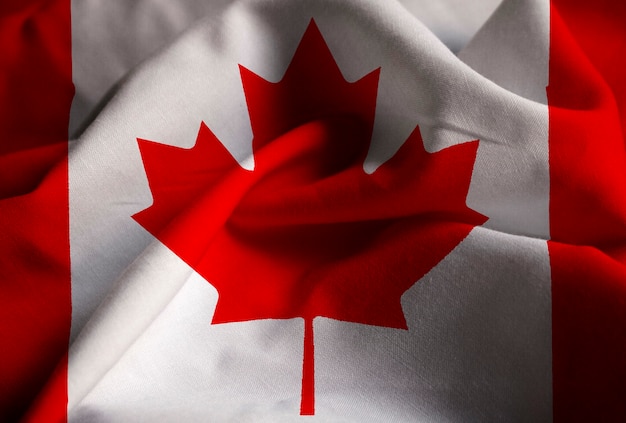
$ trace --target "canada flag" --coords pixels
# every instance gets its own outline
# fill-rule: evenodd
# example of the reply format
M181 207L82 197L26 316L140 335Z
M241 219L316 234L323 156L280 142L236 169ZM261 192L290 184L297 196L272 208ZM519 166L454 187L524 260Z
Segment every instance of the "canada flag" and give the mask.
M626 6L610 0L492 0L481 2L406 0L301 0L171 1L33 0L0 5L0 291L0 422L546 422L622 422L626 417L626 89Z

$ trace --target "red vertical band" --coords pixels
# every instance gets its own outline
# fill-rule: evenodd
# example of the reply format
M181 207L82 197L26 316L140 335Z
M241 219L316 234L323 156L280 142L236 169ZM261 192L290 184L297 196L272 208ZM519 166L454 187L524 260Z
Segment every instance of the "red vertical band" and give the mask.
M548 245L552 268L554 415L556 422L623 422L626 417L626 148L624 135L626 117L626 3L612 0L551 0L550 73L548 92L550 123L549 133L551 190L550 199L551 240Z
M300 414L303 415L315 415L315 369L314 358L314 327L313 318L307 316L304 320L305 325L304 330L303 372L302 381L301 407Z
M12 422L20 419L58 365L63 369L66 358L71 318L70 289L67 142L70 104L72 98L70 0L3 0L0 4L0 341L0 421ZM67 399L67 386L65 382L47 399L49 410L59 416L64 416Z

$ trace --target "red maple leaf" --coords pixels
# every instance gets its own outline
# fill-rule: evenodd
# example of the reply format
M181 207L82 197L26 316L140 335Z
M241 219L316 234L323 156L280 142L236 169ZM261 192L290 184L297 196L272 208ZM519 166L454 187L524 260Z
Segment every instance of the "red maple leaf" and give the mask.
M350 84L344 79L315 23L311 21L281 82L270 83L245 68L239 67L253 131L254 171L244 170L203 122L194 148L184 149L142 140L138 141L154 201L150 207L134 215L134 219L178 255L217 289L219 296L212 324L263 319L286 319L300 317L305 320L305 346L301 414L314 414L313 318L322 316L339 320L400 329L407 328L400 301L402 294L444 257L485 217L467 207L465 202L476 154L477 140L430 154L425 151L418 127L395 156L369 176L363 169L373 129L379 69Z

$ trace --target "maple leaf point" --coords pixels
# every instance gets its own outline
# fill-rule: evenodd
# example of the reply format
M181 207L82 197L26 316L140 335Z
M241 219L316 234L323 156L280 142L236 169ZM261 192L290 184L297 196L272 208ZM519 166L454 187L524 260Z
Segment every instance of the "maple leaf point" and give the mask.
M305 344L301 414L313 414L313 318L320 316L351 322L401 329L407 328L400 301L403 294L465 238L474 226L484 223L486 218L465 205L477 149L477 140L427 154L417 127L394 157L368 176L363 169L373 129L379 69L350 84L344 79L315 22L311 21L282 80L272 84L240 65L240 72L253 132L254 172L242 168L203 122L194 147L185 149L142 140L138 141L154 204L132 217L180 257L217 289L219 296L212 324L265 319L305 319Z

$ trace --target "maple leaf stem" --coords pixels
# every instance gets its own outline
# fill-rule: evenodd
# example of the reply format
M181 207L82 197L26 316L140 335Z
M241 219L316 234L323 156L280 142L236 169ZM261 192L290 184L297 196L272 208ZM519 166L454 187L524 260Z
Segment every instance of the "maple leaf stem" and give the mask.
M301 404L300 415L315 415L315 395L314 360L314 342L313 319L312 317L306 317L304 320L304 340L303 363L302 383Z

